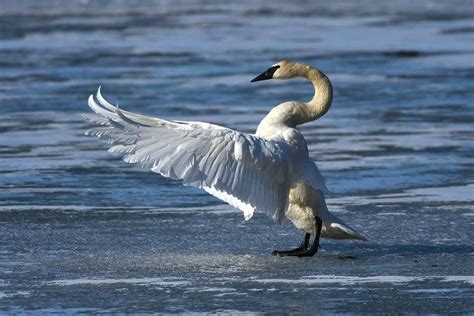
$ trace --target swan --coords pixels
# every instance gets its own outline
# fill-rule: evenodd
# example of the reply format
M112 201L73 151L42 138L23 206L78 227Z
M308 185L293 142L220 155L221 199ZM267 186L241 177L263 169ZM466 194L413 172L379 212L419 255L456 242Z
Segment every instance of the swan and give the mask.
M102 96L100 86L95 96L90 94L88 105L96 113L84 114L85 119L95 125L85 134L99 137L110 143L109 152L121 154L125 162L136 164L169 178L182 180L184 185L199 187L243 212L245 220L249 220L257 210L271 216L277 224L288 220L305 233L300 247L290 250L273 250L272 255L305 257L316 255L321 237L340 239L366 239L329 211L325 201L326 185L316 165L310 157L305 139L296 126L321 118L330 108L333 96L333 90L329 79L321 70L298 62L284 60L278 62L256 77L251 82L273 79L287 79L302 77L310 81L314 87L314 97L305 103L295 101L285 102L273 108L259 124L255 134L244 133L221 126L203 122L169 120L132 113L111 104Z

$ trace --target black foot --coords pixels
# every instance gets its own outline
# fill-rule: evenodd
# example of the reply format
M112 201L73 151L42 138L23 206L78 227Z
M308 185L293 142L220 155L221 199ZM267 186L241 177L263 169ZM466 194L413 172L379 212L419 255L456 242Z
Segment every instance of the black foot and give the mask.
M291 250L285 250L281 251L277 250L272 251L272 255L277 256L294 256L306 251L304 248L299 247Z
M322 222L321 218L316 216L315 219L316 233L311 247L308 249L310 234L306 233L303 243L298 248L290 250L284 251L273 250L272 255L279 256L288 256L307 257L314 256L317 252L320 247L319 243L322 226Z
M289 250L284 250L280 251L278 250L274 250L272 253L272 255L277 256L295 256L301 253L306 251L308 247L310 236L310 234L309 233L305 233L304 239L301 245L297 248Z
M306 250L308 251L305 251L296 255L299 257L310 257L314 256L317 252L317 251L315 252L310 250Z

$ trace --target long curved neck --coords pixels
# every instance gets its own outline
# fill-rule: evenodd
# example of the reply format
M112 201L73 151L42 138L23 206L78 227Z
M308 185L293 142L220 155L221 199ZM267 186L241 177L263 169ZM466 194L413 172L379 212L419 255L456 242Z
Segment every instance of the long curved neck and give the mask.
M313 98L308 102L306 102L300 113L297 117L297 124L303 124L317 119L325 114L329 109L332 103L333 93L332 86L327 76L323 72L318 69L307 66L303 68L301 72L301 76L309 80L313 84L315 91Z

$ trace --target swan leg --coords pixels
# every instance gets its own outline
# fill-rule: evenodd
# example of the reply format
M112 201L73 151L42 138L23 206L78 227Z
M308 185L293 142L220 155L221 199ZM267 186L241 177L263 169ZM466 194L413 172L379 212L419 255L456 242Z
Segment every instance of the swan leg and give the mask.
M294 255L305 252L308 248L309 243L310 235L309 233L305 233L303 242L301 244L298 248L293 249L289 250L284 250L280 251L278 250L274 250L272 253L272 255L283 256L289 256Z
M296 256L301 257L314 256L317 252L319 247L319 243L322 226L322 222L321 218L316 216L315 218L316 222L316 234L311 247L310 249L303 252L298 253Z

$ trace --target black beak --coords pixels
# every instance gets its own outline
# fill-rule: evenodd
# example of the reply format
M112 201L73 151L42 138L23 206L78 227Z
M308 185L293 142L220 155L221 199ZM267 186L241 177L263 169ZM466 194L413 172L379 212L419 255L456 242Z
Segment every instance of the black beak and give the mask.
M278 68L280 68L280 66L278 65L271 67L264 72L259 75L250 81L253 82L265 80L272 79L273 75Z

